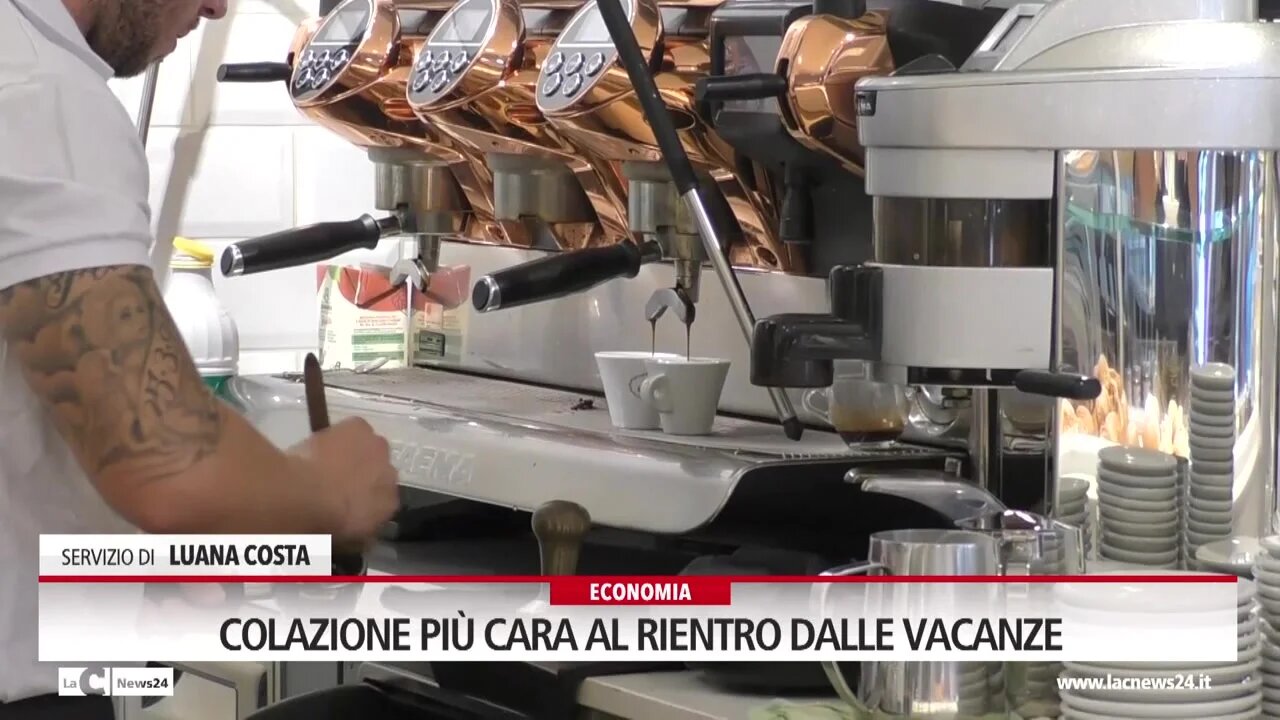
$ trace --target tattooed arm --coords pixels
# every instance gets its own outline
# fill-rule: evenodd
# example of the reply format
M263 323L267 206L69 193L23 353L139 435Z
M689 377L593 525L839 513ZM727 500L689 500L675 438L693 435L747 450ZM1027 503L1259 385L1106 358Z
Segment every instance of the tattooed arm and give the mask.
M33 392L42 400L67 442L101 494L124 517L148 532L255 532L340 533L349 523L351 480L335 473L359 472L360 467L335 468L333 459L282 453L206 389L147 267L121 266L58 273L0 290L0 327Z

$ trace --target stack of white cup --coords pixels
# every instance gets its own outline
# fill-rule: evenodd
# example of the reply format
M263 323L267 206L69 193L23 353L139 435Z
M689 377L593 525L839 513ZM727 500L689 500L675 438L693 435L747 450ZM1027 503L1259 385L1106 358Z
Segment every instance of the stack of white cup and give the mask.
M1109 677L1114 684L1110 687L1059 691L1061 716L1065 720L1115 720L1134 718L1205 720L1254 720L1267 710L1264 682L1261 672L1263 645L1253 610L1256 590L1253 582L1242 578L1237 585L1237 659L1229 662L1066 662L1062 678L1093 678L1105 683ZM1141 594L1150 590L1126 585L1101 585L1085 590L1064 586L1075 598L1065 594L1060 598L1063 603L1077 607L1133 607L1141 605ZM1162 689L1132 687L1132 678L1159 678L1170 685ZM1205 575L1197 572L1120 569L1117 574L1172 574ZM1185 683L1186 678L1204 678L1207 683Z
M1232 504L1234 477L1233 450L1235 439L1235 373L1231 367L1219 362L1196 367L1191 374L1190 424L1189 428L1190 470L1186 506L1184 546L1188 557L1194 557L1200 545L1229 538L1232 532Z
M1059 484L1056 514L1058 519L1070 525L1080 528L1086 555L1091 553L1093 544L1092 521L1088 496L1089 480L1087 476L1066 474L1062 476Z
M1097 474L1099 523L1099 558L1153 567L1174 569L1180 567L1181 553L1179 531L1180 501L1176 459L1173 455L1145 449L1114 446L1100 450Z
M1261 549L1256 558L1253 571L1258 595L1259 627L1262 633L1263 718L1280 719L1280 535L1260 539Z

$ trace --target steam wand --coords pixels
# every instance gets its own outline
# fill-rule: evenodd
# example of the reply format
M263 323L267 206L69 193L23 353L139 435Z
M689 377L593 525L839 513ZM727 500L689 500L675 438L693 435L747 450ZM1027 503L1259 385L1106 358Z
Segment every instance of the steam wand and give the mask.
M678 191L696 222L704 249L724 289L747 342L751 342L756 321L747 300L722 248L717 232L702 195L703 191L688 157L680 143L675 127L654 83L620 0L597 0L597 5L612 40L617 49L619 60L628 75ZM793 440L800 440L804 427L797 417L789 399L782 388L770 387L768 391L786 436Z

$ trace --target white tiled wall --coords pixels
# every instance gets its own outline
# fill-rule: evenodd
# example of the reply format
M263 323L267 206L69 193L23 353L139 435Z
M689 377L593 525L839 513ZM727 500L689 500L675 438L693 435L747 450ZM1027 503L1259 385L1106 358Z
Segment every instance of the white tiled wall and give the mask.
M313 222L350 219L373 210L373 169L363 152L311 124L293 108L283 83L218 84L215 71L224 62L284 61L298 23L316 12L316 0L233 0L230 15L188 36L161 66L147 147L152 176L152 212L158 236L180 235L208 242L218 253L229 242ZM222 278L215 269L215 287L241 332L241 373L300 370L302 357L316 345L318 315L314 268L309 266L238 278ZM137 120L143 78L112 81L117 95ZM354 252L352 259L386 263L395 250L386 243L376 251Z

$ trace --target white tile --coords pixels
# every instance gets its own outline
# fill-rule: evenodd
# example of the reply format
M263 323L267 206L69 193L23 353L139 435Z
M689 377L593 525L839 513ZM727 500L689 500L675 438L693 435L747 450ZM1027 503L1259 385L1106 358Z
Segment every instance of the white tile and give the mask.
M304 20L318 14L318 3L313 0L231 0L229 9L228 16L252 14L270 14L287 16L298 25Z
M198 238L250 237L289 228L294 225L293 143L291 128L226 126L197 130L154 133L147 150L152 172L151 200L157 233L163 235L167 232Z
M161 62L152 111L151 126L178 126L188 123L187 103L192 81L193 56L195 43L194 35L178 42L177 49ZM145 74L133 78L109 80L109 85L136 124L145 80Z
M310 350L318 345L318 318L317 269L314 264L252 275L226 278L215 268L212 275L217 296L237 324L242 354L245 350ZM203 240L219 255L231 240Z
M239 125L305 125L310 122L296 110L290 98L286 82L252 83L219 83L216 78L217 68L223 64L259 62L285 62L299 23L278 12L255 13L241 12L218 23L209 24L201 34L194 62L193 96L196 104L192 112L192 124Z
M375 209L375 170L365 151L349 143L322 127L311 126L296 129L295 134L295 157L297 201L296 214L299 224L333 220L351 219L365 213L380 215Z

